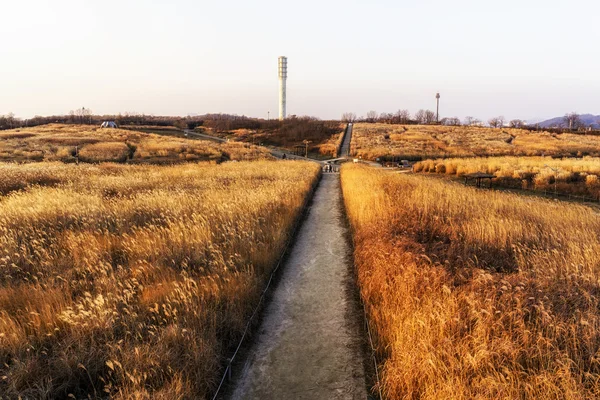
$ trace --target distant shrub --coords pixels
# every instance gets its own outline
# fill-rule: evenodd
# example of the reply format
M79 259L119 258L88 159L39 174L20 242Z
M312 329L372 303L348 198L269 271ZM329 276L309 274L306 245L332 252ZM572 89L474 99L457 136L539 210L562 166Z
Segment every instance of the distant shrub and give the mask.
M596 175L587 175L585 181L587 186L591 187L595 187L593 188L600 186L600 180L598 176Z
M125 162L128 158L129 152L129 148L124 142L102 142L104 143L99 143L87 145L79 151L79 156L82 161L87 162Z

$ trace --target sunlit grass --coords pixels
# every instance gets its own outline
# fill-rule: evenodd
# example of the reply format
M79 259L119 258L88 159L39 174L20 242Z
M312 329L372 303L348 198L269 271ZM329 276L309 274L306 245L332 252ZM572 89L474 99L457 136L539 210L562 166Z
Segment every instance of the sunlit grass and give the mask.
M213 391L226 355L241 333L318 172L318 166L309 163L260 161L251 163L189 164L167 167L153 166L46 164L0 164L0 328L0 398L87 398L192 399L205 398Z
M346 207L353 231L355 260L361 294L374 330L383 377L383 391L387 399L497 399L592 399L600 396L600 216L590 208L498 192L481 191L451 182L404 174L392 174L357 165L347 165L342 168L342 183Z
M395 157L411 159L419 159L451 157L494 156L573 156L600 155L600 137L596 136L575 134L554 134L546 132L531 132L526 130L507 128L491 128L464 126L399 125L356 123L354 127L351 148L352 155L373 160L378 157Z
M0 161L20 162L47 161L75 162L77 158L82 162L98 163L105 162L170 164L175 163L205 161L246 160L267 159L271 158L268 150L251 144L235 143L216 143L211 141L190 139L146 133L128 129L103 129L87 125L74 125L51 124L30 128L23 128L0 132Z
M545 190L552 190L556 188L560 193L580 194L600 198L600 158L585 157L579 158L554 159L549 157L491 157L487 158L459 158L428 160L414 164L414 172L432 172L450 175L460 176L471 173L483 172L495 175L499 183L526 188Z

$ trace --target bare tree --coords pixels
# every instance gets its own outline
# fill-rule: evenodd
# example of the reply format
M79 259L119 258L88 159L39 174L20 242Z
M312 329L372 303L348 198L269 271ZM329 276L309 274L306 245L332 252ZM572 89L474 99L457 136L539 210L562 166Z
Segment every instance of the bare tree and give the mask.
M366 121L369 122L374 122L376 121L378 117L378 113L376 111L370 110L372 111L367 112L366 117Z
M415 118L418 123L423 124L430 124L436 121L436 115L434 111L421 109L415 114Z
M572 112L564 115L563 120L566 126L571 130L576 130L583 126L583 124L581 118L579 114L575 112Z
M425 113L425 123L427 124L431 124L435 122L436 122L436 113L430 110L426 110Z
M500 117L495 117L488 120L488 123L490 127L496 128L500 128L504 126L504 122L505 120L503 116L498 116Z
M390 113L381 113L379 116L379 122L386 123L390 124L393 123L394 118L394 114Z
M488 122L489 126L493 128L497 128L499 124L499 122L497 118L495 117L488 120Z
M398 123L404 124L409 122L410 120L410 113L408 110L404 109L399 109L395 114L395 118Z
M460 119L456 117L450 117L448 118L444 118L441 120L441 124L451 126L457 126L461 125Z
M509 127L514 128L524 128L526 125L525 121L518 119L514 119L509 122Z
M16 119L15 118L15 114L11 112L9 112L5 117L7 125L11 128L10 129L14 128L15 126Z
M355 113L351 112L347 112L342 114L342 121L344 122L348 122L348 123L356 121L357 117Z
M92 110L88 108L84 107L80 108L70 112L70 115L73 116L76 121L82 124L89 122L91 125L91 120Z
M466 116L465 119L464 125L469 126L482 126L482 121L479 119L475 118L471 116Z

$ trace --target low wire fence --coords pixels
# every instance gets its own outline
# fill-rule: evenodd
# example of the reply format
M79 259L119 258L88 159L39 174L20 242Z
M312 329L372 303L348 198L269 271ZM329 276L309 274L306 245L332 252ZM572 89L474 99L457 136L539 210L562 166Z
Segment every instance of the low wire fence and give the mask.
M511 190L520 191L543 197L550 198L572 201L584 202L593 203L600 203L600 195L592 196L594 195L585 195L565 193L547 189L541 189L525 188L521 186L516 185L512 185L505 183L493 181L493 186L502 189L506 189Z

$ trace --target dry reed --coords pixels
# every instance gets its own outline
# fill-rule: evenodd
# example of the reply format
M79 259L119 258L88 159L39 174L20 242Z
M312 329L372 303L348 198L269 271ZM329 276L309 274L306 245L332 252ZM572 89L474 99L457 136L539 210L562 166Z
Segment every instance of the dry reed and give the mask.
M306 197L318 173L318 167L310 163L259 161L251 163L185 164L177 166L67 165L61 163L16 165L0 163L1 187L0 207L0 398L40 398L189 399L205 398L213 391L226 355L238 339Z
M352 154L367 159L373 160L379 157L392 157L418 160L430 158L486 156L584 156L589 155L600 156L600 141L598 136L579 134L554 134L547 132L532 132L520 129L458 126L410 125L398 125L355 123L351 147Z
M11 130L0 133L0 161L14 162L53 161L74 162L78 154L79 161L92 163L107 162L115 162L169 164L185 162L268 159L272 158L268 150L251 144L231 143L220 144L214 142L141 132L129 129L102 129L85 125L72 125L50 124L36 127Z
M495 181L501 184L539 190L551 190L556 188L561 193L584 195L599 198L600 192L599 176L600 172L600 158L585 157L579 158L554 159L549 157L492 157L488 158L459 158L428 160L414 164L413 171L418 172L432 172L458 176L476 172L483 172L496 175Z
M362 166L348 165L342 168L342 187L355 245L355 260L361 294L374 328L383 375L383 391L387 399L595 399L600 395L600 215L587 207L497 192L480 191L451 182L404 174L395 174Z

